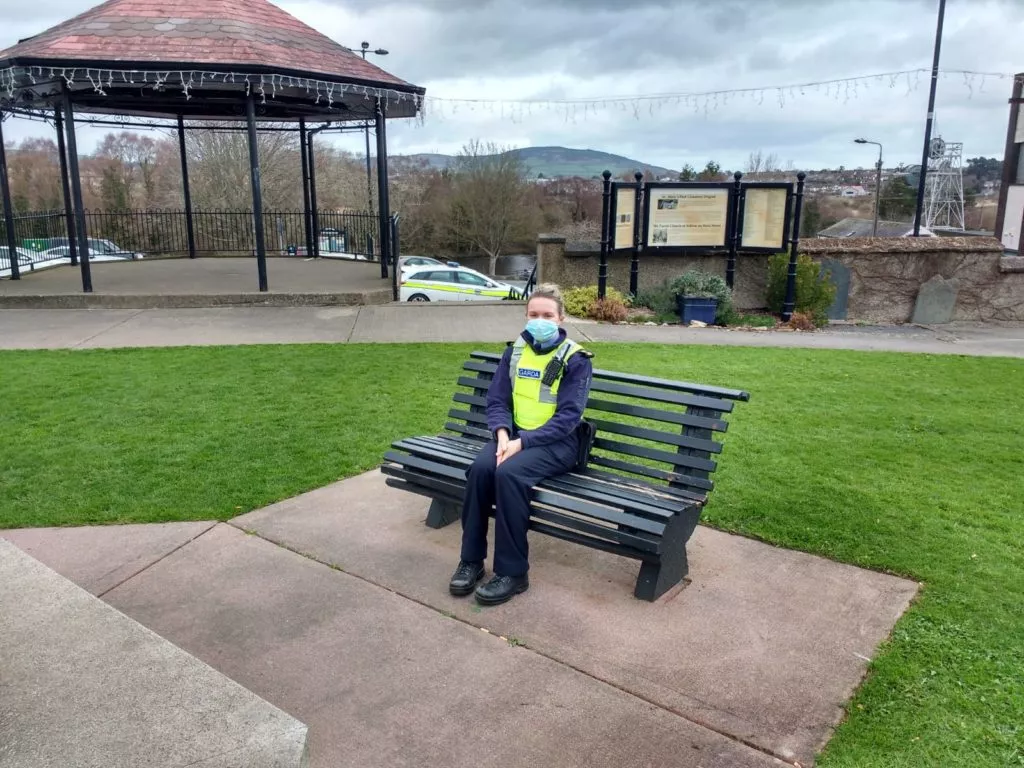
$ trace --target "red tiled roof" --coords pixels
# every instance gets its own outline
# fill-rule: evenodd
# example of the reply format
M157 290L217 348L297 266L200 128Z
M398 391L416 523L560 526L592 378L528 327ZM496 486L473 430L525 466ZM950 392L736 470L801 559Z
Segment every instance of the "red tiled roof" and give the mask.
M327 76L332 79L355 80L403 86L411 85L392 75L265 0L110 0L1 52L0 59L49 60L63 62L120 62L158 65L168 63L223 68L228 65L269 68Z

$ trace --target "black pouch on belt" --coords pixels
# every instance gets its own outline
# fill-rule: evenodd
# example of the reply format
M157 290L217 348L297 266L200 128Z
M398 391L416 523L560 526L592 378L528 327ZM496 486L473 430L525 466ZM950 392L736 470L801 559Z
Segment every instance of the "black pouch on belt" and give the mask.
M583 418L577 428L577 432L579 439L579 443L577 457L577 461L575 467L575 471L583 471L586 467L596 434L596 426L584 419Z

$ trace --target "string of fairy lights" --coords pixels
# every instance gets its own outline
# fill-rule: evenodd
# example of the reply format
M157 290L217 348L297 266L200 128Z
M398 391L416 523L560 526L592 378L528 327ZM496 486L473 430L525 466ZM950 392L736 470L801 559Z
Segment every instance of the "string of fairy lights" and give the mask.
M753 107L774 106L784 109L804 99L826 97L844 105L881 89L907 97L928 85L931 69L917 68L848 77L776 85L694 91L571 98L567 99L539 98L508 99L466 98L401 93L387 89L374 89L364 86L343 86L306 79L267 77L251 80L261 99L273 99L279 88L299 88L330 103L349 94L393 100L415 99L419 107L416 123L422 127L430 122L456 120L472 114L522 123L535 118L560 118L567 123L576 123L607 114L624 114L637 120L656 116L668 110L687 111L706 117L721 109L739 104ZM945 95L952 84L965 93L968 100L991 91L997 82L1002 93L1008 91L1007 84L1022 76L1007 73L945 68L939 72L940 81L946 84ZM72 81L80 75L101 93L121 79L136 79L141 85L150 81L146 75L136 72L126 74L103 70L103 77L58 69L55 76ZM185 95L214 78L205 73L167 71L156 74L159 87L180 87ZM119 122L126 128L173 130L175 126L164 119L124 118L106 115L103 120L114 128ZM53 116L42 110L14 109L18 116L51 122ZM9 73L7 79L0 77L0 91L13 85ZM230 73L216 73L222 83L236 77ZM238 75L236 79L249 85L251 76Z
M667 109L686 110L705 116L736 103L760 107L774 102L780 108L786 108L804 98L823 96L844 104L882 88L908 97L929 83L931 69L912 69L780 85L709 90L705 91L593 97L570 99L469 99L427 95L423 105L423 121L443 120L469 113L491 115L518 123L536 116L559 116L566 122L575 122L608 112L623 113L638 120L654 116ZM939 71L940 82L949 82L966 91L968 100L991 89L992 84L1011 82L1020 76L1008 73L955 69Z

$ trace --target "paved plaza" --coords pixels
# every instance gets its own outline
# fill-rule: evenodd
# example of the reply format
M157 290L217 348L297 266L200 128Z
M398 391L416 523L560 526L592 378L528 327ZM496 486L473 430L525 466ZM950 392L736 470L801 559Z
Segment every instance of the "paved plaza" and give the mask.
M193 523L5 531L2 537L307 726L310 766L668 766L707 768L809 764L830 735L876 649L917 592L916 583L700 527L691 543L691 581L651 605L631 596L637 563L542 536L533 539L531 590L508 604L487 610L447 594L446 583L459 554L459 526L436 530L424 526L428 501L388 487L376 470L223 523Z

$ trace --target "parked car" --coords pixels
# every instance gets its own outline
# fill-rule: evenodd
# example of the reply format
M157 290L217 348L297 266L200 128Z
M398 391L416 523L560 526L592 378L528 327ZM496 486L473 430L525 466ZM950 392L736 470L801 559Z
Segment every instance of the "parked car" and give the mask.
M144 254L123 249L110 240L97 238L88 238L90 260L100 255L114 256L120 259L144 259ZM68 248L68 238L48 238L46 242L46 250L51 251L60 247Z
M497 281L469 268L432 265L402 273L400 287L400 300L412 302L439 301L472 301L477 300L494 301L508 298L514 289L511 285Z
M400 258L399 262L400 266L400 270L403 274L407 272L416 270L420 267L431 266L437 266L441 267L445 266L456 267L460 266L459 262L453 261L443 262L435 258L422 256L409 256Z
M125 252L113 253L106 251L99 251L90 246L89 253L89 260L92 262L108 262L115 261L119 262L134 259L133 255ZM59 259L67 259L70 263L70 247L66 245L62 245L45 251L41 255L42 259L46 260Z
M17 248L16 251L19 273L27 272L33 269L35 260L32 252L26 249ZM11 273L11 262L8 246L0 246L0 277L10 277Z

